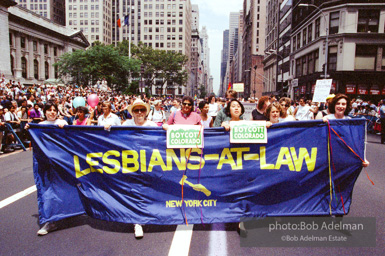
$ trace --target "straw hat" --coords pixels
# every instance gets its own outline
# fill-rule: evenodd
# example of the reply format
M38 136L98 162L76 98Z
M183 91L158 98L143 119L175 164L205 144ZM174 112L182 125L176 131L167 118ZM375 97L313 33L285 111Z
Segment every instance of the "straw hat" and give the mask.
M150 105L146 103L145 103L140 99L136 99L132 105L128 106L128 112L133 116L132 110L137 107L140 106L142 106L146 108L146 111L147 109L146 115L149 113L150 109Z

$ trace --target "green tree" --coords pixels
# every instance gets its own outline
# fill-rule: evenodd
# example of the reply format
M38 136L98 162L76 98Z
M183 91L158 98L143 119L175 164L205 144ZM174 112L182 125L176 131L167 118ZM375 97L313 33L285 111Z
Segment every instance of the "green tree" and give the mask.
M128 86L128 80L131 72L139 72L140 68L140 61L136 59L129 59L128 56L121 55L118 50L114 46L110 45L107 46L99 43L97 43L85 51L79 50L62 55L59 60L55 65L58 67L59 75L62 76L68 76L72 77L72 82L81 85L95 84L99 80L105 78L108 84L117 90L126 90Z
M137 46L133 45L132 48L132 52L135 57L142 62L143 75L142 75L146 85L150 86L156 83L154 82L155 78L162 79L162 86L167 83L167 86L171 85L174 83L185 86L188 78L188 72L183 69L188 60L187 56L183 54L171 51L160 50L149 47L140 42Z

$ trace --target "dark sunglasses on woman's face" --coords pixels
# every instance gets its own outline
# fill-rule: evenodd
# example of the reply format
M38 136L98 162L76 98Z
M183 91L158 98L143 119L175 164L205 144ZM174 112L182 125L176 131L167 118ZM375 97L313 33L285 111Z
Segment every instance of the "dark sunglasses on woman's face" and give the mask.
M185 106L192 106L192 104L190 103L184 103L186 102L182 103L184 107Z
M283 107L289 107L289 105L287 104L282 104Z
M137 108L132 111L135 113L139 113L140 112L145 113L146 111L146 109L144 108Z

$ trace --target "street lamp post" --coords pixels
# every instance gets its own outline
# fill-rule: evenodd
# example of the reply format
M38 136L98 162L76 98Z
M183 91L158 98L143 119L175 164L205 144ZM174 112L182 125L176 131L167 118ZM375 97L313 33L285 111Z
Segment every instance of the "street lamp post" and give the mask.
M303 4L299 4L298 7L312 7L316 8L320 12L324 19L324 23L326 35L325 42L325 62L324 75L324 79L327 79L328 75L327 76L328 70L328 40L329 34L328 29L326 16L324 12L317 6L313 4L307 4L301 3Z

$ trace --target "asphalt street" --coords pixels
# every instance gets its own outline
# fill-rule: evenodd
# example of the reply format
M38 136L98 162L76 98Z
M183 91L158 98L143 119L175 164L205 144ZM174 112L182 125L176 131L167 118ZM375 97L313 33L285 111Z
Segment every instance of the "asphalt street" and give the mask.
M178 226L164 226L148 225L144 226L144 239L136 240L133 233L133 225L129 224L114 223L93 219L86 216L79 216L60 221L58 230L42 237L38 237L36 233L39 228L38 219L37 195L35 191L9 204L0 208L0 255L143 255L171 255L170 250L176 233L180 234L187 231L176 231ZM185 239L178 243L177 255L183 255L183 246L187 246L188 255L329 255L385 255L385 169L384 165L385 145L381 145L379 136L370 134L368 138L367 149L367 159L372 163L366 171L375 184L374 187L363 170L356 183L353 193L353 202L348 216L357 217L376 217L377 222L376 239L378 245L374 248L274 248L260 248L256 247L246 248L241 247L236 223L204 225L194 225L191 240ZM20 152L0 156L0 204L6 199L34 185L32 151Z

